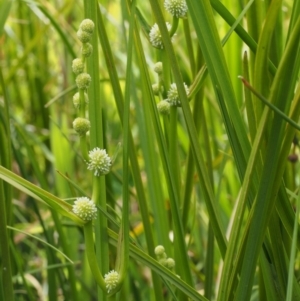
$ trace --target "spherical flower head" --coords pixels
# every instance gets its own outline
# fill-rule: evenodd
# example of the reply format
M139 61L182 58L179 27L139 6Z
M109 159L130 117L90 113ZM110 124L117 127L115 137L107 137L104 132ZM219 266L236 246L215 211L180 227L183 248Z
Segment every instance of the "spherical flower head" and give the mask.
M93 50L93 48L91 44L89 43L85 43L82 45L81 52L82 56L84 57L88 57L92 54Z
M77 75L84 72L84 65L83 61L79 58L77 58L72 61L72 68L73 72Z
M168 115L170 112L170 106L171 106L169 102L165 100L161 100L163 101L160 101L157 105L158 112L163 115Z
M81 23L79 27L79 29L90 34L92 34L94 30L94 28L95 26L93 21L89 19L84 19Z
M154 70L157 74L161 74L163 70L163 67L162 62L157 62L154 66Z
M84 31L80 29L77 32L77 36L79 40L83 43L88 43L91 39L92 34L86 31Z
M73 97L73 103L75 107L75 108L79 109L80 107L80 93L78 92L76 92ZM88 96L87 93L84 93L84 99L86 104L90 103L89 102Z
M165 249L162 245L158 245L155 249L154 251L157 256L161 256L165 253Z
M87 162L88 166L87 168L90 170L94 171L94 175L97 176L105 175L105 174L109 173L110 169L112 163L110 158L107 154L105 149L101 149L97 147L95 148L89 152L89 161Z
M152 85L152 88L154 95L159 95L160 87L158 83L156 83Z
M87 73L82 73L77 76L75 82L76 80L76 84L78 88L79 89L87 89L89 87L91 80L91 76Z
M119 279L119 273L113 270L106 274L105 273L104 280L106 285L107 293L109 293L115 289L117 287Z
M79 136L83 136L89 131L90 127L90 121L88 119L80 117L77 117L73 122L73 126L74 130L78 133Z
M93 220L97 218L97 209L93 201L86 197L79 197L74 203L72 210L73 212L83 220L87 222Z
M175 105L180 105L180 101L177 89L176 83L172 83L169 90L167 94L168 98L168 100L170 103L172 105L177 106ZM189 93L189 89L185 83L184 82L184 86L187 96Z
M178 18L183 18L186 16L188 9L187 5L185 0L165 0L164 5L165 9L175 17Z
M175 267L175 262L173 258L167 258L165 264L167 268L171 269Z
M153 46L160 49L163 49L163 43L161 34L158 26L156 22L152 27L149 34L149 38L152 45ZM169 32L171 29L171 24L167 22L166 21L166 25Z

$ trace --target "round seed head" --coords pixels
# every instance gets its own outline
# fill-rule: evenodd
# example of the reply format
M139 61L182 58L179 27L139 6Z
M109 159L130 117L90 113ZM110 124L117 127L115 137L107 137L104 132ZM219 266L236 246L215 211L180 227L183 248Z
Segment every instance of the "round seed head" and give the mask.
M75 214L85 221L90 221L97 218L97 209L93 201L86 197L79 197L81 198L77 198L77 199L74 203L72 210Z
M83 43L88 43L90 41L91 37L91 33L87 32L88 31L84 31L80 29L77 32L77 36L79 40Z
M81 50L82 56L87 57L88 57L92 54L93 50L93 48L91 44L89 43L84 43L82 46Z
M79 58L77 58L72 61L72 68L73 72L77 75L84 72L84 65L83 61Z
M83 136L89 131L90 127L90 121L88 119L79 117L73 121L73 126L74 130L78 133L79 136Z
M157 105L158 112L163 115L168 115L170 112L170 106L171 106L169 102L165 100L161 100L163 101L160 101Z
M156 250L154 250L156 255L158 256L162 256L165 252L165 248L161 245L159 245L154 249Z
M79 89L86 89L88 88L91 81L91 76L89 74L85 73L82 73L77 76L75 82L76 80L76 84L78 88Z
M157 74L161 74L163 69L163 67L162 62L157 62L154 66L154 70Z
M174 259L170 258L167 258L166 261L166 267L170 269L174 268L175 267L175 263Z
M87 32L87 33L92 34L94 30L94 28L95 26L93 21L89 19L84 19L81 23L79 27L80 29L81 30Z

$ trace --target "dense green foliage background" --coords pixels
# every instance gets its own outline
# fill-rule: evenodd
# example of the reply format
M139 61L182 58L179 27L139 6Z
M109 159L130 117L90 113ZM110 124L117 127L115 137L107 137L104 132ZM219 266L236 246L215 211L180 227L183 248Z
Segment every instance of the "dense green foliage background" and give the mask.
M69 0L6 1L0 0L0 208L0 281L0 300L182 300L255 301L300 300L298 249L300 245L298 230L299 145L297 124L300 110L299 68L300 64L300 0L257 0L245 1L187 0L188 9L187 18L177 20L165 10L163 0L138 1L94 0L79 1ZM81 44L76 35L80 22L86 18L92 19L96 26L92 42L94 50L85 67L92 77L86 114L91 122L91 131L83 143L72 127L72 122L79 115L71 100L77 89L71 61L80 55ZM110 296L97 285L86 254L85 225L70 213L75 197L88 196L98 205L98 218L94 225L97 262L102 275L127 265L125 279L116 295ZM89 150L98 147L104 148L113 159L112 171L106 176L98 178L86 167L83 145ZM181 106L171 108L169 115L159 115L156 105L167 96L171 83L176 83ZM156 245L164 245L167 256L175 259L175 269L168 269L158 262L154 252ZM155 22L159 25L164 49L154 48L149 41L149 32ZM165 22L178 25L171 42ZM163 74L159 78L153 69L156 62L163 62ZM163 90L158 96L153 94L152 86L160 80ZM189 87L190 93L186 96L184 83ZM130 240L128 260L126 245ZM118 235L125 243L118 242Z

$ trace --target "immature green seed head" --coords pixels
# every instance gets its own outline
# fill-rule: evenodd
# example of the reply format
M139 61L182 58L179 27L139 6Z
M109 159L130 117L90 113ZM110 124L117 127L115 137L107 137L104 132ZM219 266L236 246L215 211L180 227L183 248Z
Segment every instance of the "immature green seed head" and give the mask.
M93 48L91 44L89 43L85 43L82 45L81 52L83 57L89 57L92 53L93 52Z
M93 33L94 29L95 26L93 21L89 19L84 19L81 23L79 27L79 29L88 33L91 34Z
M156 250L154 250L156 255L158 256L162 256L165 252L165 248L161 245L159 245L154 249Z
M97 147L95 148L89 152L89 161L86 163L88 164L87 168L90 170L94 171L94 175L97 176L105 175L105 174L109 173L112 162L110 158L107 154L105 149L101 149Z
M169 102L165 100L161 100L163 101L160 101L157 105L158 112L163 115L168 115L170 112L170 106L171 106Z
M158 25L155 23L152 27L149 34L149 39L152 45L153 46L160 49L163 49L163 43L162 38ZM169 32L171 29L171 24L167 22L166 21L166 25Z
M156 84L152 84L152 88L154 95L159 95L160 87L158 83L154 83Z
M154 70L157 74L161 74L163 70L163 67L162 62L157 62L154 66Z
M119 279L119 273L114 270L113 270L104 275L104 280L106 285L107 293L109 293L115 289L117 287Z
M83 43L88 43L91 39L92 34L86 31L84 31L80 29L77 32L77 36L79 40Z
M73 126L74 130L78 133L79 136L84 136L90 129L90 121L88 119L79 117L73 121Z
M176 83L172 83L169 90L167 94L169 103L172 105L177 106L175 105L180 105L180 101L179 97ZM189 90L188 86L184 83L184 87L187 95L189 94Z
M77 75L84 72L84 65L83 61L79 58L77 58L72 61L72 68L73 72Z
M188 9L187 5L185 0L165 0L164 5L165 9L175 17L178 18L183 18L186 16Z
M91 76L89 74L85 73L82 73L77 76L75 82L76 80L76 84L78 88L79 89L86 89L88 88L91 81Z
M78 198L77 198L73 205L72 210L75 214L85 221L87 222L97 218L97 209L93 201L86 197L80 197Z
M167 258L165 264L166 267L170 269L174 268L175 267L175 263L174 259L170 258Z

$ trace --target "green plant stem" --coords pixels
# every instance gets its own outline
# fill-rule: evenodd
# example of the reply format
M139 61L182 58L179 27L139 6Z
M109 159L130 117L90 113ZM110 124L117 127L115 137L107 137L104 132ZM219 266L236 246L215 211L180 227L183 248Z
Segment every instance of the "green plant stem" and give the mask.
M106 285L103 277L99 269L98 264L98 260L95 253L95 250L93 234L93 228L92 221L90 221L85 224L83 228L84 230L85 246L86 255L93 275L96 282L101 288L104 294L106 295Z
M103 148L103 127L102 116L103 100L100 96L100 79L99 64L98 41L98 31L95 30L92 37L91 43L93 47L93 54L87 61L87 70L91 77L92 81L88 90L89 100L89 117L91 125L90 134L90 141L91 149L96 147ZM103 274L109 271L109 255L107 231L107 218L103 215L99 213L96 221L95 222L95 241L98 264L101 271ZM93 176L93 192L92 196L94 202L105 210L106 210L106 189L105 178L104 176L98 177ZM98 1L94 0L84 0L85 13L85 17L91 19L95 25L96 30L98 27L98 18L97 14L98 8ZM101 286L103 291L98 290L98 298L102 301L106 301L106 293Z
M173 37L174 33L175 34L178 27L179 22L179 18L175 17L173 17L173 21L172 26L169 33L170 37Z

